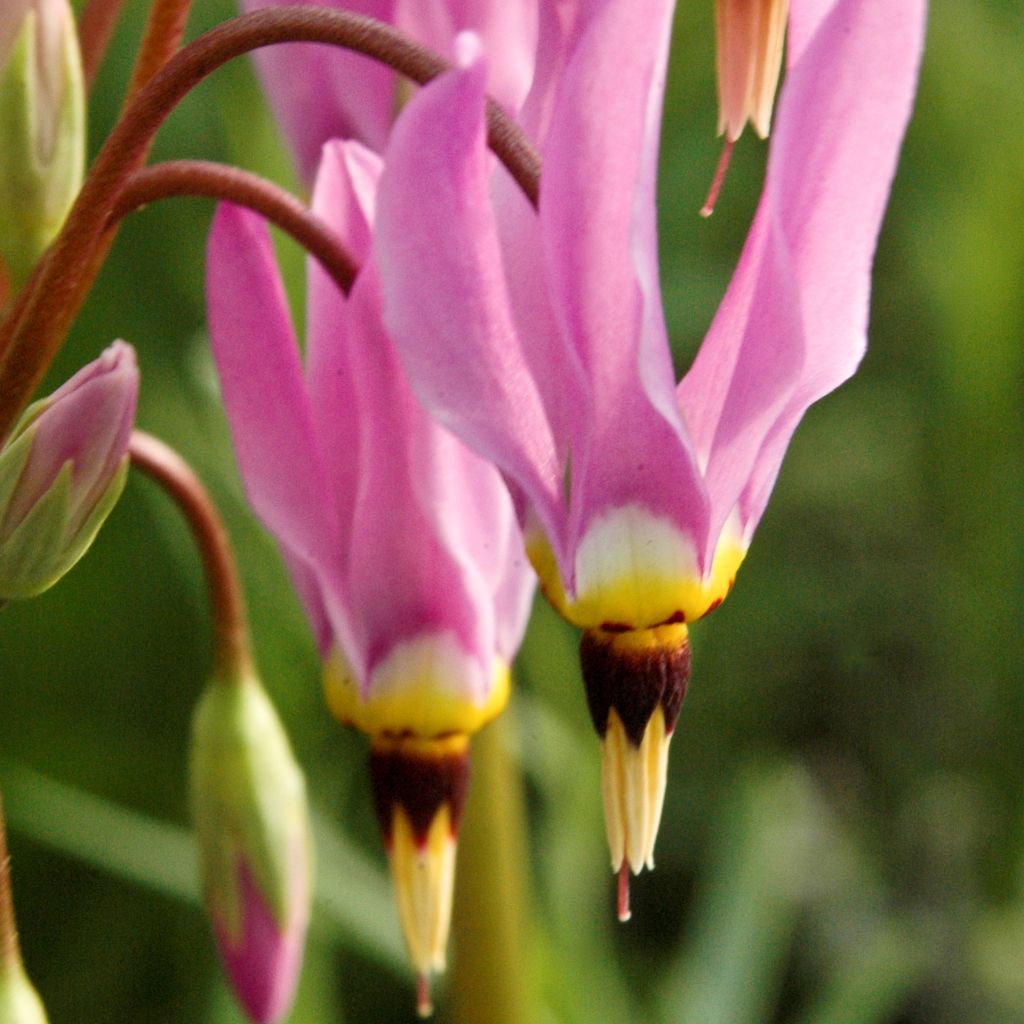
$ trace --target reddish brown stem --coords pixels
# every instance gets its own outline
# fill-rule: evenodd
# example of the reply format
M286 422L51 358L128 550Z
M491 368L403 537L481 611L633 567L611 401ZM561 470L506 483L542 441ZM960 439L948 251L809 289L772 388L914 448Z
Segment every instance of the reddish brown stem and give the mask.
M0 437L4 436L26 404L60 346L112 243L113 231L104 230L124 182L138 164L163 120L192 87L227 61L255 49L281 42L320 42L351 49L381 61L418 82L427 82L449 66L439 57L391 27L347 12L320 8L298 7L262 9L221 24L177 53L137 95L104 144L58 238L49 251L21 316L9 316L0 327L0 379L4 384L0 399ZM494 102L488 102L488 142L534 204L538 199L540 159L518 126Z
M230 541L214 503L203 485L191 468L175 451L158 439L141 431L134 431L130 438L129 453L133 465L156 481L175 502L186 519L201 556L206 577L214 625L214 658L217 677L226 680L238 680L253 673L244 598Z
M152 6L125 100L125 110L136 95L172 57L181 45L192 0L154 0Z
M232 166L204 161L183 160L166 162L134 172L128 180L111 215L109 225L151 202L172 197L201 197L228 201L254 210L282 229L317 259L343 292L349 292L358 267L334 232L293 195L266 179Z
M124 0L87 0L78 23L78 34L82 58L83 72L87 87L91 88L105 56L112 36L123 7Z

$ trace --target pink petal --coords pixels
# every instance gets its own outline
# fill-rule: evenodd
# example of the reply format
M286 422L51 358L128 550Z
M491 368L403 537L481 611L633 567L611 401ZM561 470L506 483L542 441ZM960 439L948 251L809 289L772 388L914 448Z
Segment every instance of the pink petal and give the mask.
M207 298L211 343L238 462L249 499L260 518L287 549L314 566L329 560L336 533L333 505L305 391L298 351L282 285L267 230L261 218L227 203L218 208L208 244Z
M528 495L557 552L563 550L564 508L561 493L561 470L543 404L513 323L487 187L491 162L485 150L482 113L484 69L480 66L448 73L421 90L404 111L393 132L379 191L376 242L385 302L385 320L417 394L430 412L480 454L496 464Z
M386 66L361 55L332 46L313 44L284 44L265 48L256 54L257 65L273 109L295 152L301 173L308 180L312 179L318 164L322 145L331 138L357 138L377 149L383 148L394 114L396 99L396 74ZM321 0L320 6L367 15L389 24L395 23L397 0ZM300 6L309 0L241 0L246 11L269 7Z
M353 607L358 608L357 639L363 656L357 670L364 682L395 645L428 633L453 633L466 653L477 656L478 678L451 681L471 688L468 696L482 701L490 684L495 643L492 596L473 547L476 531L462 532L474 510L464 504L467 489L459 476L469 455L455 449L456 441L434 424L413 396L380 321L380 295L375 266L371 264L362 270L350 300L347 336L350 347L350 366L357 382L360 422L358 493L354 497L352 543L347 580ZM500 486L493 469L476 460L480 474L493 473L492 493Z
M655 182L664 72L673 6L670 0L645 0L641 2L596 4L575 22L576 37L565 44L570 51L559 82L546 138L540 209L546 270L558 322L582 363L593 400L589 438L573 451L572 503L575 520L571 541L584 532L590 520L609 507L638 502L656 514L668 516L702 548L707 520L707 501L690 442L675 401L675 380L664 326L658 282Z
M826 13L820 0L793 0L792 15L797 63L791 67L780 99L764 194L736 275L696 362L679 389L701 453L708 459L708 485L715 501L715 522L723 521L738 499L747 538L761 516L790 437L805 409L852 374L865 349L871 261L915 87L924 23L923 0L893 5L881 0L837 0Z
M296 896L294 918L283 926L277 922L266 903L247 864L241 862L239 869L239 887L242 903L241 937L237 943L233 942L226 928L215 919L214 926L219 949L234 991L245 1013L254 1024L275 1024L286 1015L293 1001L301 965L307 921L306 898ZM304 878L299 884L308 885Z
M461 32L471 30L480 37L486 51L492 55L487 72L487 92L511 112L517 112L532 82L537 36L538 0L435 0L402 0L398 16L397 26L444 57L449 56L454 38Z

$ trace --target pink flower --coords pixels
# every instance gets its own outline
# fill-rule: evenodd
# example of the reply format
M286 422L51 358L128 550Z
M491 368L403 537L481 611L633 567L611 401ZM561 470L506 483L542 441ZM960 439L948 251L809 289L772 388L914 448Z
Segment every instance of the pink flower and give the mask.
M399 103L399 76L381 63L331 47L301 44L272 47L258 54L257 61L270 102L295 153L303 176L311 179L319 162L321 146L333 138L357 139L379 151L383 149ZM464 29L479 33L494 53L488 83L494 97L515 113L529 88L533 72L538 0L339 0L319 0L320 5L365 15L394 26L445 57L449 53L453 37ZM304 2L308 0L240 0L246 11Z
M231 205L219 208L209 243L208 299L211 337L241 473L255 512L277 538L314 627L325 662L324 684L329 705L339 721L359 727L373 738L372 776L406 939L419 982L421 1009L428 1003L428 975L442 968L451 906L456 836L467 776L467 737L502 710L509 693L510 665L523 634L534 585L511 500L496 469L475 455L430 418L414 398L381 321L379 280L369 244L380 158L356 142L326 145L314 195L314 210L334 227L362 268L347 299L316 264L309 267L307 365L301 362L267 232L260 219Z
M673 0L591 0L543 9L536 79L521 116L544 158L538 212L533 210L486 150L483 117L486 65L466 50L461 66L422 89L399 117L386 154L375 234L388 327L419 397L437 418L504 472L524 513L527 548L547 597L568 620L584 628L583 667L593 721L602 737L605 805L614 868L650 866L662 799L667 749L690 669L686 624L709 612L726 596L768 500L790 437L807 407L851 375L865 350L871 261L914 91L923 33L924 0L791 0L787 79L780 97L763 195L734 277L691 370L676 385L659 295L654 177ZM629 916L623 884L619 915Z
M307 366L303 369L268 236L260 218L227 204L219 209L209 243L208 300L212 343L241 472L254 509L279 540L325 656L345 659L346 690L332 693L337 713L370 732L406 730L421 735L473 731L474 720L485 713L522 637L532 588L513 508L497 472L430 419L411 393L381 323L378 275L370 254L370 226L380 159L356 142L326 146L314 196L314 210L336 229L363 267L347 299L315 263L309 269ZM438 692L423 708L406 688L429 679Z
M85 553L122 491L127 473L127 447L134 420L139 379L133 349L123 342L115 342L97 359L82 369L50 396L31 405L0 452L0 599L30 597L52 586Z

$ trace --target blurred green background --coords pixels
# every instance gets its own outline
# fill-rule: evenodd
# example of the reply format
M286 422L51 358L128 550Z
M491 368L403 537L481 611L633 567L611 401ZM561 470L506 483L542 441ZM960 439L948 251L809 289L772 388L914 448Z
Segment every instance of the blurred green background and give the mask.
M811 411L798 433L733 596L694 631L694 678L676 736L656 871L633 882L634 920L617 925L600 812L597 748L582 699L573 634L539 601L522 654L505 736L521 766L529 825L527 850L530 1020L549 1021L853 1024L1024 1020L1024 704L1022 630L1024 235L1024 14L1017 0L934 0L920 92L876 262L870 351L857 377ZM190 713L209 668L207 606L195 554L181 521L150 481L135 476L88 558L49 594L0 613L0 775L10 820L15 892L25 959L55 1022L239 1023L200 910L187 822L185 769ZM365 741L335 726L321 701L315 648L272 542L245 511L204 336L203 250L212 204L175 199L131 217L50 379L54 385L119 336L137 346L144 377L139 424L182 450L218 498L240 557L262 672L306 771L318 822L318 902L293 1023L412 1020L412 998L364 775ZM763 174L764 146L744 135L714 218L696 216L716 161L711 3L681 4L671 73L662 167L663 291L681 366L700 342L735 263ZM161 132L155 157L198 156L232 161L296 186L248 62L238 61L198 89ZM130 0L92 102L93 150L114 120L147 5ZM229 0L198 0L190 25L191 36L233 13ZM301 255L282 246L295 293L301 289ZM438 1020L456 1021L447 985L440 983ZM493 952L514 965L514 948ZM463 1015L463 1024L502 1017Z

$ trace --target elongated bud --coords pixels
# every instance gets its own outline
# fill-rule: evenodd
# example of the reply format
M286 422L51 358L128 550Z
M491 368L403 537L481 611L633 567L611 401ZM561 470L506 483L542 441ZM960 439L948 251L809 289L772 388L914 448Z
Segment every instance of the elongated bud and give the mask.
M0 452L0 599L26 598L48 589L83 556L122 492L127 472L127 446L134 418L138 388L138 372L132 347L117 341L96 360L84 368L50 396L31 405Z
M789 0L716 0L717 54L719 105L718 132L732 142L738 139L748 119L761 139L769 135L772 110L781 66Z
M667 773L668 750L690 675L690 649L686 625L674 624L642 630L615 632L594 629L583 633L580 650L581 666L591 718L602 741L601 756L602 792L612 869L620 873L619 918L629 919L628 872L638 873L645 867L654 868L653 850L662 811Z
M458 827L465 801L469 774L468 736L458 734L436 739L375 737L371 755L371 778L377 814L385 841L402 927L411 962L418 975L417 1009L421 1017L431 1014L430 981L432 974L444 971L452 905Z
M194 720L191 759L192 809L199 842L206 906L224 964L242 1009L255 1024L271 1024L283 1018L292 1002L300 968L309 913L311 881L311 847L304 779L278 717L260 682L250 675L238 680L217 680L210 684L198 706Z
M47 1016L38 994L26 975L19 958L12 963L0 966L0 1024L47 1024Z
M68 0L5 0L0 18L0 257L15 288L21 284L32 266L56 234L82 182L86 139L84 85L74 17Z

